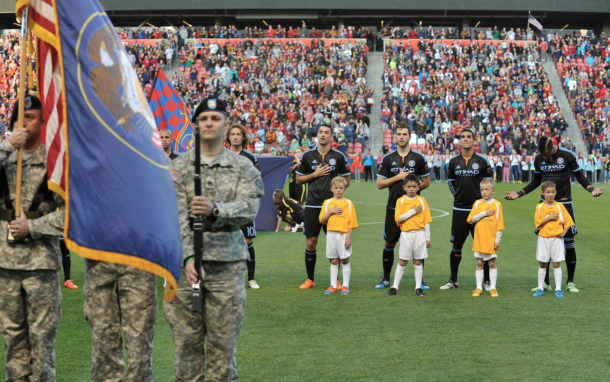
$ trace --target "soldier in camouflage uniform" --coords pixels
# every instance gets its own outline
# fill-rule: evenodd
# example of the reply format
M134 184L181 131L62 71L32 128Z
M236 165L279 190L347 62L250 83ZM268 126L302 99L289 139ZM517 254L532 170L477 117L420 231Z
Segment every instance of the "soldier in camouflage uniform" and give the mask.
M64 202L60 197L48 190L46 175L46 151L40 140L40 129L43 122L41 102L35 97L25 97L24 127L17 127L16 122L17 104L9 127L14 127L11 136L0 144L0 187L3 199L0 203L0 327L6 349L6 380L23 382L32 381L55 381L55 359L54 342L61 315L61 296L59 280L60 261L61 257L58 238L63 233L65 213ZM23 174L21 191L22 213L19 219L12 220L14 216L17 149L23 147ZM6 240L9 228L16 241L11 243Z
M152 357L154 326L157 316L157 295L155 275L133 267L96 261L86 260L86 269L84 313L91 329L92 341L92 367L91 380L95 382L117 382L121 381L146 382L152 381ZM122 333L128 354L126 370L124 365Z
M264 192L260 174L248 159L234 154L223 147L222 140L229 123L224 102L213 99L206 99L198 106L192 118L201 132L201 173L203 196L194 197L194 151L182 155L172 162L183 242L183 269L176 298L173 302L164 302L165 316L172 329L175 346L174 376L176 381L237 381L236 362L236 345L244 317L245 301L245 289L243 280L248 250L240 226L254 219ZM198 280L194 265L193 231L190 227L189 216L202 215L206 220L204 237L202 294L204 302L203 313L192 313L192 284ZM203 348L207 340L207 349Z

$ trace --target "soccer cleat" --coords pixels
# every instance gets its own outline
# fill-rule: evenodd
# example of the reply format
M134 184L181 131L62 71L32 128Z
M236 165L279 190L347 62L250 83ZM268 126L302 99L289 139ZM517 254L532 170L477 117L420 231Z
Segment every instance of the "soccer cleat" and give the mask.
M459 287L459 286L457 282L452 282L454 281L450 280L439 288L442 290L444 290L455 289Z
M550 284L544 284L543 287L544 290L550 291L551 289L551 288ZM538 289L538 287L536 287L531 289L532 292L536 292Z
M491 289L490 291L491 297L499 297L498 293L496 289Z
M382 279L382 281L374 287L376 288L374 289L382 289L386 288L390 286L390 282L388 280Z
M483 290L476 288L478 289L475 289L472 293L472 297L479 297L483 294Z
M425 284L423 280L422 279L421 285L421 289L424 290L429 290L430 288L429 286Z
M248 283L249 288L254 289L260 289L260 287L256 281L254 280L249 280Z
M541 297L545 295L545 293L543 289L537 289L535 293L534 292L533 297Z
M568 282L567 285L566 290L569 292L574 293L578 293L579 291L576 286L573 282Z
M310 289L314 287L315 287L315 282L309 279L308 279L298 288L303 289Z
M489 281L488 281L484 283L484 291L488 292L491 291L491 286Z
M557 298L563 298L564 296L563 292L561 291L563 290L558 289L556 291L555 289L555 294Z
M416 296L420 297L424 297L425 295L425 294L422 288L419 288L415 290L415 292Z
M328 295L331 295L336 293L337 291L337 289L332 287L329 287L324 293Z
M80 288L76 285L75 285L71 279L64 281L64 287L69 289L73 289L74 290Z
M397 295L398 290L396 288L392 287L393 288L390 288L388 292L386 294L389 296L393 296Z
M341 295L349 295L350 293L350 288L348 287L343 287L341 290Z

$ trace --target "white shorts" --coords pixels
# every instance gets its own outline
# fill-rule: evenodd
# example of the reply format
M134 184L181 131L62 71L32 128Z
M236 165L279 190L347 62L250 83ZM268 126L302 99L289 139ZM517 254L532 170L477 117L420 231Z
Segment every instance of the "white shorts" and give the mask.
M538 239L536 257L539 262L549 263L550 261L555 262L560 262L565 261L565 252L564 243L562 238L554 237L548 238L539 236Z
M477 258L482 259L485 261L487 261L493 258L497 258L497 254L486 254L474 251L474 257Z
M352 253L352 246L348 249L345 248L345 242L347 238L347 233L342 233L334 231L328 231L326 235L326 257L330 259L346 259L350 257Z
M407 261L415 259L419 260L428 258L426 244L425 231L424 229L411 231L401 232L400 238L399 257L402 260Z

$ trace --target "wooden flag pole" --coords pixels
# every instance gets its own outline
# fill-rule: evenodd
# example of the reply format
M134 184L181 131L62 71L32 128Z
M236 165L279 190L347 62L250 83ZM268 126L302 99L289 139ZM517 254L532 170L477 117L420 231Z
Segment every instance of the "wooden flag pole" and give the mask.
M23 11L21 27L21 52L19 88L18 101L18 120L17 124L19 127L23 127L24 118L25 96L26 68L28 39L28 31L27 27L28 17L28 7L26 6ZM17 154L16 175L15 208L15 217L18 218L21 216L21 197L22 175L23 149L24 148L20 147Z

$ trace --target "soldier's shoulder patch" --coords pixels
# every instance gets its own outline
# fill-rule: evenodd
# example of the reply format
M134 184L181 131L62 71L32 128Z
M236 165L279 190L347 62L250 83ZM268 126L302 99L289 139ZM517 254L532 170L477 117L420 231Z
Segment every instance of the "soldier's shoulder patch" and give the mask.
M181 176L181 174L172 169L170 169L170 175L173 181L177 183Z

